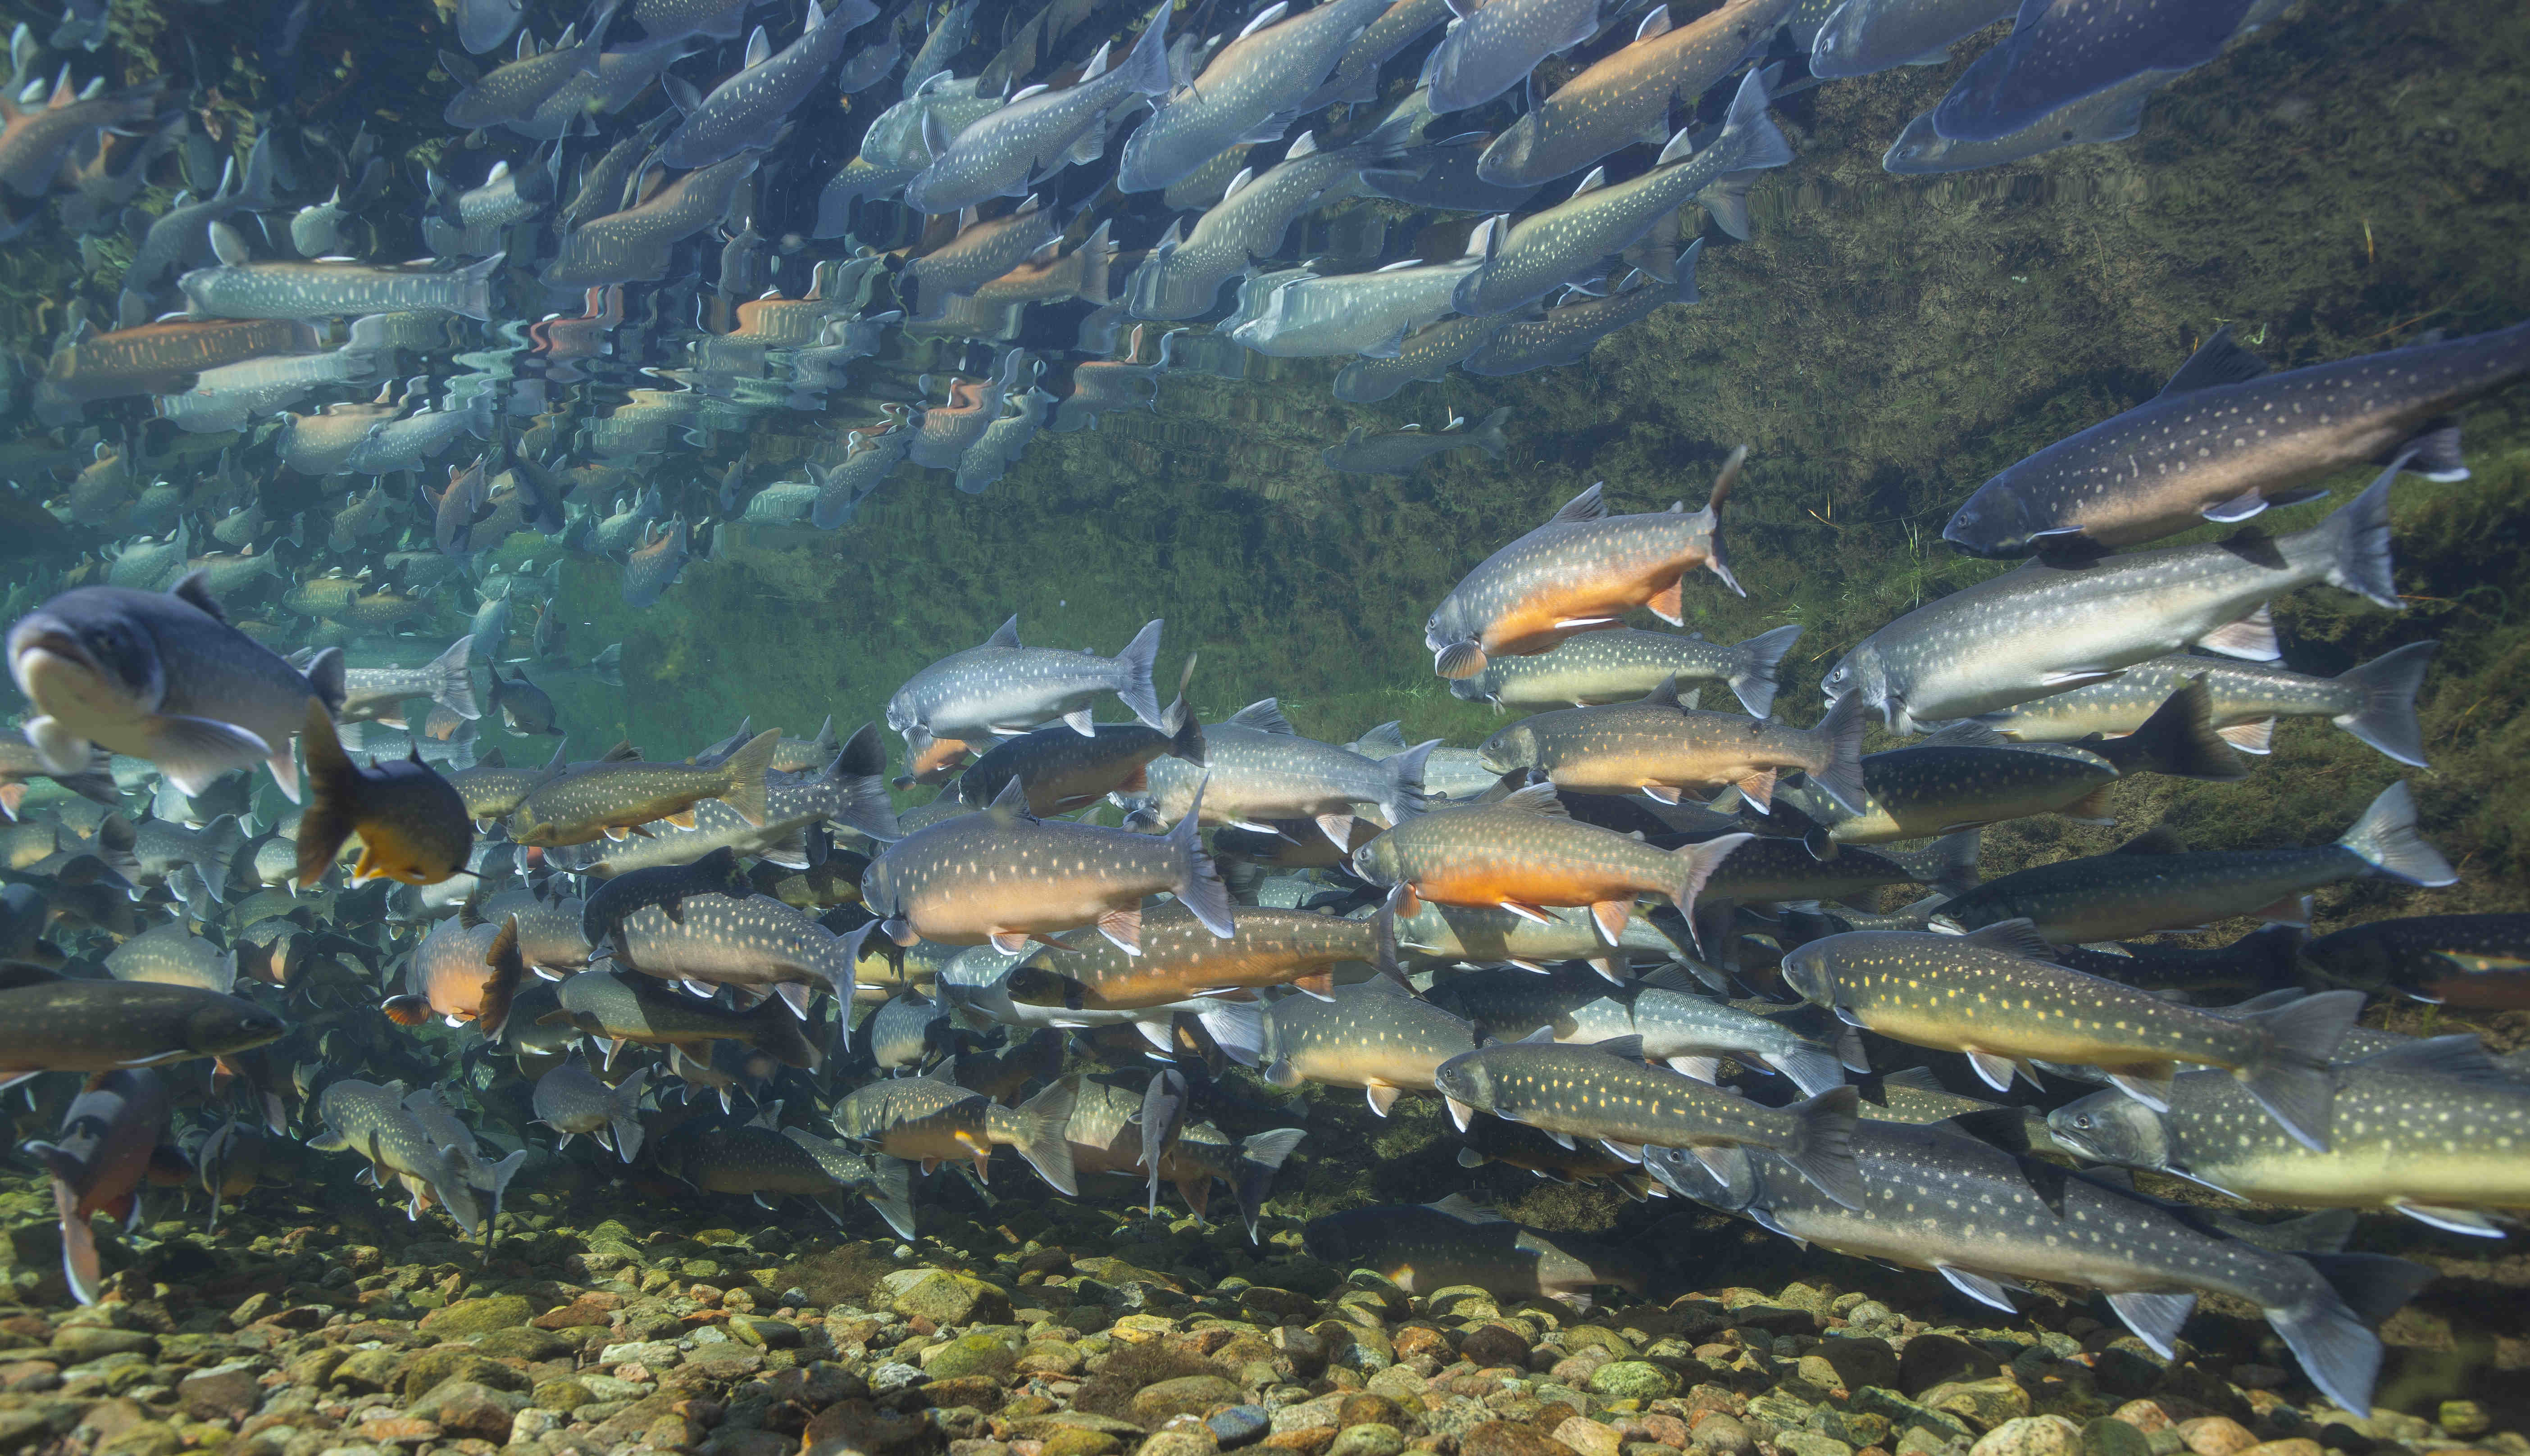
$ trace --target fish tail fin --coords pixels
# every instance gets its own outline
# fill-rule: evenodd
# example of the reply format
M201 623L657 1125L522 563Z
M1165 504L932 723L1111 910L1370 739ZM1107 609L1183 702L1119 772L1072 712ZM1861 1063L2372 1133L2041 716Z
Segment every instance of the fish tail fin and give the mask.
M1790 1078L1805 1097L1815 1097L1844 1084L1844 1067L1831 1050L1800 1045L1785 1052L1768 1055L1765 1060L1778 1071Z
M756 1047L786 1065L812 1072L820 1070L824 1059L823 1053L807 1037L801 1023L783 998L777 996L768 998L751 1012Z
M780 728L768 728L735 751L722 766L728 782L718 796L733 807L754 827L762 827L768 810L766 778L780 743Z
M1071 1146L1065 1133L1076 1100L1076 1091L1069 1081L1056 1081L1017 1108L1019 1125L1014 1148L1052 1187L1069 1198L1078 1195Z
M2121 777L2144 773L2213 782L2231 782L2246 777L2247 771L2236 750L2215 730L2212 721L2212 698L2202 674L2180 686L2132 732L2122 737L2083 743L2083 747L2109 761Z
M2457 877L2446 858L2420 835L2411 792L2403 780L2383 790L2338 843L2372 867L2377 875L2426 887L2452 885Z
M1076 291L1079 297L1092 303L1103 305L1110 302L1110 275L1116 247L1103 231L1083 243L1080 280Z
M490 1216L497 1221L505 1199L507 1189L526 1160L528 1152L522 1148L510 1154L488 1169L490 1184L488 1191L491 1202Z
M910 1241L916 1237L911 1196L910 1164L905 1159L874 1153L868 1159L871 1172L870 1182L861 1190L861 1196L900 1238Z
M2403 452L2356 498L2312 528L2327 566L2324 579L2338 588L2364 596L2392 612L2403 608L2394 583L2390 502L2391 487L2409 458Z
M1201 725L1193 711L1184 703L1182 685L1179 696L1163 714L1164 724L1173 717L1178 725L1171 733L1168 754L1184 762L1201 765L1205 762L1206 743ZM1191 658L1187 666L1190 672L1193 665Z
M1678 253L1673 261L1673 287L1672 301L1684 304L1693 304L1702 301L1696 276L1704 242L1699 237Z
M646 1135L646 1129L639 1116L641 1097L652 1067L645 1065L634 1071L614 1089L610 1099L610 1121L619 1158L627 1164L634 1160Z
M1745 198L1759 173L1788 165L1795 157L1788 140L1768 114L1769 96L1767 81L1761 70L1752 69L1733 97L1721 132L1708 149L1727 170L1697 194L1718 227L1736 240L1747 240L1752 226Z
M1384 896L1371 918L1373 944L1372 964L1377 971L1411 989L1411 983L1399 963L1396 928L1397 908L1394 896Z
M1227 1058L1239 1065L1254 1068L1262 1058L1263 1025L1262 1007L1257 1003L1214 1000L1195 1016L1195 1021Z
M1384 762L1387 775L1386 790L1380 806L1393 826L1422 811L1428 798L1422 783L1430 754L1443 740L1435 738L1389 756Z
M1778 627L1739 642L1734 650L1739 662L1729 677L1729 684L1750 716L1761 720L1769 717L1780 686L1779 672L1782 661L1797 641L1804 628L1798 622Z
M1982 827L1973 827L1939 837L1929 846L1932 862L1927 883L1947 897L1955 897L1977 888L1980 882L1979 868L1982 848Z
M1162 5L1118 69L1125 77L1125 83L1129 90L1144 95L1167 95L1173 84L1168 55L1166 34L1174 10L1174 6Z
M222 814L211 821L200 833L199 842L203 853L192 866L200 877L214 901L226 900L232 868L237 855L250 836L234 814Z
M2439 642L2428 640L2402 646L2338 675L2335 681L2360 690L2359 707L2332 720L2335 725L2392 759L2418 767L2426 766L2422 736L2414 700Z
M2336 1086L2330 1063L2333 1054L2363 1009L2364 994L2348 990L2310 995L2248 1016L2245 1022L2268 1038L2268 1048L2256 1061L2237 1072L2242 1085L2289 1135L2316 1151L2326 1151Z
M1488 413L1467 436L1468 442L1478 447L1490 458L1498 461L1503 459L1508 449L1508 442L1502 428L1510 412L1509 406L1501 406Z
M1860 1209L1865 1186L1853 1152L1858 1119L1859 1089L1841 1084L1785 1109L1802 1125L1798 1148L1775 1150L1782 1159L1830 1199L1849 1209Z
M296 847L298 883L301 888L312 887L333 863L356 827L358 774L342 745L330 715L319 701L310 700L301 737L305 760L307 786Z
M88 1218L78 1210L78 1197L57 1174L53 1184L62 1236L64 1272L73 1296L80 1305L88 1306L96 1304L100 1293L101 1279L100 1256Z
M1733 834L1678 847L1671 853L1678 871L1678 879L1669 891L1673 904L1692 926L1695 897L1725 859L1742 843L1755 836L1747 834Z
M588 670L591 675L603 685L620 688L624 685L621 670L622 662L622 643L615 643L603 650L590 660Z
M498 1038L502 1033L518 989L525 979L524 959L521 950L518 918L515 914L508 916L485 953L485 964L493 971L479 995L475 1026L487 1038Z
M492 316L492 287L506 259L506 253L497 253L460 271L456 293L450 307L462 315L488 322Z
M2294 1256L2310 1266L2319 1277L2301 1300L2291 1307L2265 1310L2267 1320L2300 1361L2308 1377L2336 1403L2353 1414L2367 1416L2384 1350L2376 1326L2404 1305L2435 1273L2426 1267L2387 1255L2310 1253Z
M1140 722L1153 728L1166 730L1161 708L1156 696L1153 678L1163 622L1155 619L1147 623L1114 659L1120 680L1114 690Z
M1865 814L1868 797L1861 761L1861 749L1866 727L1866 706L1860 693L1848 692L1839 696L1813 730L1825 751L1825 764L1808 770L1809 780L1838 802L1849 815Z
M1202 842L1200 810L1205 784L1200 782L1186 812L1167 836L1178 855L1181 871L1173 891L1214 936L1227 940L1236 933L1229 890Z
M841 808L827 816L881 840L894 840L901 833L887 785L887 749L876 724L865 724L839 748L827 771L827 779L841 790Z
M435 675L427 693L434 701L465 719L475 720L482 717L471 678L473 637L469 634L458 639L429 665L427 671Z
M1263 1204L1270 1194L1274 1178L1291 1154L1306 1136L1305 1128L1279 1128L1249 1136L1241 1141L1238 1158L1230 1182L1252 1245L1258 1242Z

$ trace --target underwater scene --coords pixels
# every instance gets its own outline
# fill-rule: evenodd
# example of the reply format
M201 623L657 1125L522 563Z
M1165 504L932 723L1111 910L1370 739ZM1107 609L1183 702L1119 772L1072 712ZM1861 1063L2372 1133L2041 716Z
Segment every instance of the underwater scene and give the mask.
M0 1456L2530 1456L2530 8L2490 0L9 0L0 220Z

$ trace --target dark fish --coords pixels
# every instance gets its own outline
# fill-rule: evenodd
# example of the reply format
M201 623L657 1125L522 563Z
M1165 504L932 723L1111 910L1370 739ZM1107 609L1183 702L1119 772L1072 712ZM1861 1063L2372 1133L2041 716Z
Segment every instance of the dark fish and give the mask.
M74 1298L82 1305L96 1304L100 1291L101 1265L89 1219L99 1211L121 1218L138 1215L138 1190L168 1119L168 1101L156 1071L145 1069L100 1072L69 1106L54 1142L27 1142L22 1151L39 1160L50 1177L60 1219L64 1271Z
M688 895L716 892L742 901L753 896L754 888L731 848L725 846L688 864L634 870L606 879L584 901L580 932L592 948L614 941L621 955L623 922L636 911L651 906L661 908L670 921L683 925L683 900Z
M1523 1227L1502 1214L1478 1208L1459 1193L1431 1204L1375 1207L1345 1211L1310 1220L1302 1235L1310 1255L1338 1267L1373 1268L1408 1292L1429 1293L1452 1285L1468 1284L1502 1296L1583 1297L1592 1286L1609 1285L1638 1291L1646 1276L1636 1261L1613 1250L1597 1250L1568 1236Z
M2009 37L1971 66L1932 113L1939 135L1958 140L1990 140L2015 132L2051 112L2145 71L2180 71L2204 64L2219 55L2256 0L2022 0Z
M822 1064L823 1054L801 1032L798 1020L781 999L769 998L746 1012L738 1012L673 989L652 976L591 970L568 978L556 989L560 1009L543 1018L548 1024L569 1025L589 1036L620 1045L625 1042L692 1048L717 1040L735 1041L760 1049L787 1065L812 1070Z
M37 964L0 962L0 1088L47 1070L103 1071L242 1052L279 1039L288 1028L279 1016L248 999L190 986L103 980L70 980Z
M1141 1162L1149 1168L1146 1213L1155 1217L1157 1213L1163 1163L1174 1150L1186 1119L1188 1091L1185 1077L1174 1069L1162 1069L1151 1076L1142 1101L1139 1121Z
M686 119L661 141L656 158L668 168L685 171L721 162L744 150L770 147L788 115L838 61L851 31L878 15L870 0L836 0L831 15L814 0L808 0L801 35L790 45L775 53L761 26L749 37L742 69L703 96L679 81L670 85Z
M645 1132L639 1116L641 1097L652 1068L641 1066L610 1088L575 1054L537 1079L530 1100L537 1120L561 1134L556 1151L568 1146L574 1136L585 1134L629 1163L637 1158Z
M550 695L527 679L522 671L513 670L512 677L505 679L496 666L491 672L488 706L501 717L511 732L522 735L548 734L559 736L561 731L556 726L557 709Z
M2516 1009L2530 1007L2530 914L2497 913L2387 919L2351 927L2312 941L2302 947L2302 957L2326 975L2369 991L2395 992L2421 1000L2470 1007Z
M435 885L466 869L473 841L471 819L463 796L414 751L409 759L360 768L344 752L324 704L310 700L302 738L310 789L296 840L298 884L311 887L334 863L345 840L357 833L363 847L352 874L355 886L377 876L412 885Z

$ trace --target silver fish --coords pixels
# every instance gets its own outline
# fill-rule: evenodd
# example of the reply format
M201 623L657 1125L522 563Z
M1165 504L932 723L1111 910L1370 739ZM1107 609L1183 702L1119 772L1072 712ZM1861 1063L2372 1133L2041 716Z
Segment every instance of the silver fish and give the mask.
M1386 7L1388 0L1326 0L1289 19L1288 0L1265 6L1188 83L1168 95L1125 143L1117 175L1118 189L1128 193L1161 189L1237 144L1280 141L1297 106L1327 79L1347 47Z
M750 36L742 70L699 98L688 87L680 95L686 120L660 143L659 160L670 169L688 170L720 162L744 150L770 146L787 116L837 62L852 30L876 17L879 10L867 0L837 0L831 13L809 0L799 38L775 54L761 26Z
M1059 90L1034 86L1019 93L950 140L934 113L923 113L924 144L932 160L905 189L906 204L927 213L955 212L995 195L1022 195L1032 181L1065 166L1089 162L1104 154L1104 121L1113 109L1135 97L1163 94L1170 86L1165 34L1172 12L1164 7L1152 18L1124 58L1109 69L1109 47L1102 47L1078 81Z

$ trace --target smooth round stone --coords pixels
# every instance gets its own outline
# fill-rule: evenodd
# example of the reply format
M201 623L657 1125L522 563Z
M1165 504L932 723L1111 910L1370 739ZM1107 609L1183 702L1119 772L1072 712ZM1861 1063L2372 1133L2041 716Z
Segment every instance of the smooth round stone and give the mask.
M1264 1407L1243 1403L1213 1414L1204 1423L1224 1450L1251 1444L1263 1438L1271 1429L1271 1415Z

